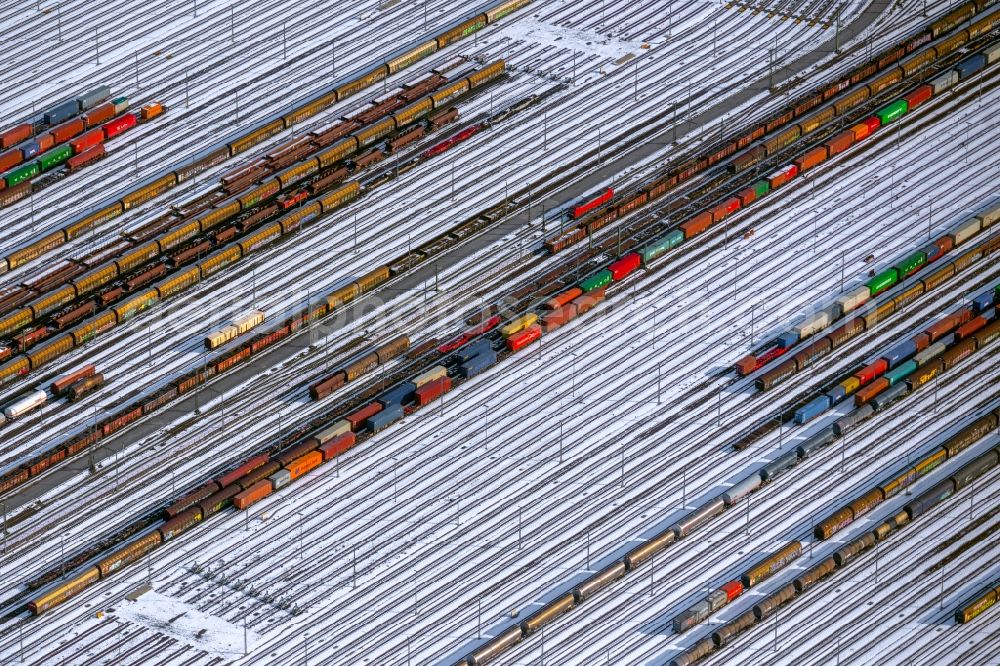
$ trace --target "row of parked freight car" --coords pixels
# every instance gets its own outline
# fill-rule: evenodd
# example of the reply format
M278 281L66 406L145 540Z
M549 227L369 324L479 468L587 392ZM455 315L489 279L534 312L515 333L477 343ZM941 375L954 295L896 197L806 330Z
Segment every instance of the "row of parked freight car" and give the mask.
M974 298L970 305L962 307L887 350L874 361L861 368L797 409L793 417L796 423L806 423L852 396L856 407L863 411L857 416L861 418L871 410L877 410L913 388L913 384L922 384L932 380L941 371L948 370L966 357L989 344L1000 335L1000 322L995 321L997 314L995 304L1000 298L1000 291L990 289Z
M967 43L988 33L1000 20L1000 11L970 22L968 26L910 58L906 57L928 42L939 39L994 4L996 0L984 0L977 3L967 2L927 26L915 35L881 53L823 89L809 95L753 126L736 138L715 146L704 154L671 169L667 174L635 192L624 192L606 206L582 215L577 226L547 240L544 245L549 252L556 253L592 234L686 181L783 127L787 128L736 157L730 164L730 171L744 171L836 118L846 114L888 87L918 73L938 59L954 53ZM837 141L825 146L827 158L842 151L877 128L869 125L868 129L857 127L839 135ZM708 215L717 215L720 220L734 212L731 199L700 215L699 223L709 224L718 220ZM906 110L899 100L878 115L879 124L895 121ZM955 74L947 73L936 78L929 92L937 94L954 84ZM958 68L968 77L987 64L975 56ZM920 87L906 100L909 109L930 97L926 88ZM884 73L834 102L822 104L880 72ZM821 152L817 149L807 162L811 168ZM761 193L746 191L745 195L755 198ZM997 52L991 49L989 57L996 58Z
M87 449L103 438L110 436L149 413L204 384L209 379L253 355L261 352L297 332L337 308L366 293L389 278L388 270L383 267L373 271L319 299L284 319L274 329L254 335L249 340L206 361L204 365L187 372L154 393L142 397L100 420L94 426L80 432L54 448L37 455L15 468L0 476L0 493L10 490L41 474L63 460ZM107 317L110 325L116 314L113 310Z
M139 535L124 545L114 549L91 566L51 590L28 601L27 608L37 616L124 566L140 559L151 550L179 535L231 505L241 510L281 489L313 469L352 448L362 433L376 433L401 419L404 415L439 398L452 387L451 372L470 378L497 362L497 355L485 340L458 355L458 365L451 369L443 365L435 366L380 394L373 400L357 407L331 424L326 424L305 436L301 441L273 454L264 452L254 456L166 507L163 513L165 522ZM346 367L342 372L343 380L354 379L404 352L410 346L407 336L400 336ZM101 551L78 554L69 564L75 566L91 560ZM341 303L331 296L315 310L324 313L330 302L335 307ZM308 322L314 312L304 312L296 319L299 326ZM224 360L210 366L213 372L224 371Z
M164 107L154 102L143 106L138 113L126 112L129 98L121 97L102 103L102 97L111 94L108 88L104 86L73 102L81 105L82 114L53 126L47 131L33 136L34 125L27 123L21 124L0 135L0 140L9 140L23 136L28 138L0 153L0 204L9 203L25 195L30 189L28 185L35 176L65 164L71 172L104 156L104 141L135 127L142 120L148 120L162 113ZM92 107L82 106L93 103Z
M516 10L530 4L531 0L503 0L470 17L466 17L423 42L403 49L376 65L364 69L348 81L331 88L284 112L265 120L263 124L222 144L204 151L169 172L153 178L115 199L98 204L81 215L73 217L66 225L20 249L7 254L0 262L0 274L29 262L65 243L81 236L97 226L161 194L172 187L192 179L200 173L254 147L271 137L299 123L447 46L455 43Z
M0 336L12 334L44 316L127 275L159 257L181 249L202 235L283 192L287 193L301 181L322 171L336 167L363 147L370 146L436 110L446 114L448 102L496 79L505 72L505 62L500 60L465 75L441 89L410 103L378 122L351 132L354 123L348 122L333 125L333 132L347 127L348 133L310 158L287 167L245 190L196 215L178 226L134 246L117 258L97 266L31 302L21 309L0 316ZM327 208L341 203L328 198L298 207L293 214L300 220L322 213ZM317 151L319 138L308 135L294 151L300 157L300 148ZM325 186L344 180L348 171L338 171L322 181ZM278 231L272 225L254 236ZM258 211L255 222L266 216L264 211ZM278 206L269 212L276 215ZM4 374L0 369L0 384ZM236 257L225 261L230 264ZM358 188L356 183L348 187Z
M102 437L112 434L146 414L160 408L182 394L195 389L214 376L278 344L304 326L349 303L376 286L389 279L392 274L388 266L382 266L351 283L332 292L304 310L285 320L273 329L260 333L236 348L223 353L203 366L185 374L159 391L124 407L102 419L95 428L79 434L53 448L38 454L0 477L0 493L8 491L43 473L66 458L84 451ZM346 191L342 188L332 196L344 196ZM112 325L110 314L104 316L108 325ZM80 332L81 335L97 334L89 330ZM21 364L18 371L23 373L28 370ZM357 183L351 183L347 188L355 188ZM199 266L194 266L189 271L199 270ZM292 215L298 215L298 209Z
M362 190L357 182L351 182L307 204L300 205L277 221L262 227L148 288L144 286L127 295L108 311L94 316L57 337L0 366L0 385L13 381L66 353L164 299L182 291L279 238L297 231L300 227L356 198ZM277 188L293 184L317 171L302 172L294 166L281 172L271 181L232 199L232 203L198 215L191 222L140 245L117 259L90 271L0 320L0 332L8 332L29 324L36 317L52 312L120 276L124 276L148 261L206 231L208 225L217 225L268 197L273 197ZM473 85L481 85L501 75L505 68L502 60L462 78L457 89L465 92ZM166 273L165 265L160 265L134 278L144 285ZM404 108L399 114L414 106L422 106L424 115L430 110L424 100ZM108 293L121 297L125 290L118 288ZM43 336L49 330L43 326L38 332ZM334 167L339 163L327 162L324 167ZM310 164L310 169L318 170L317 164ZM71 311L81 313L79 305ZM318 162L321 157L314 157L310 162ZM296 176L286 175L294 170ZM396 123L391 115L388 121ZM256 214L245 222L260 216Z
M862 334L923 295L940 287L953 277L969 270L977 260L1000 248L1000 239L992 238L966 249L951 260L937 264L955 245L964 245L983 229L1000 219L1000 207L982 212L960 225L959 232L944 235L902 260L867 283L847 292L828 305L807 316L798 326L780 335L769 343L760 354L744 357L735 364L738 374L746 376L787 354L801 340L814 336L819 337L781 363L765 372L754 381L759 390L768 390L799 372L812 366L848 341ZM859 311L873 297L882 293L933 264L937 265L935 269L912 282L901 291ZM860 312L824 335L818 335L833 322L845 318L850 312Z
M832 427L807 439L802 445L783 453L718 496L707 501L668 529L650 538L646 543L634 548L622 558L592 576L568 593L547 604L526 620L502 633L460 662L457 666L477 666L494 660L503 652L540 629L545 624L573 608L595 592L627 574L671 544L689 534L767 483L772 482L800 461L833 442L834 437ZM522 349L530 342L540 337L543 327L547 330L560 325L579 314L579 308L573 302L590 295L595 301L603 297L603 290L614 281L622 278L638 267L638 258L626 264L618 262L605 271L586 280L576 287L550 300L544 307L557 316L546 322L547 315L542 317L541 324L534 322L529 314L514 321L515 327L504 329L508 347L514 351ZM1000 326L996 329L990 340L1000 336ZM722 605L722 595L716 595L715 602ZM696 615L706 610L699 606ZM681 618L682 624L692 619Z
M957 470L954 474L907 502L900 511L846 544L828 557L806 569L789 583L763 598L749 610L717 629L671 661L671 666L690 666L722 647L731 643L738 635L773 615L781 607L807 591L820 581L848 566L859 556L921 517L996 466L1000 460L1000 445L988 450ZM880 617L890 617L898 611L891 599L875 607L874 612ZM966 621L962 608L955 613L958 621ZM942 446L949 450L954 450L952 438ZM969 612L969 619L975 615Z
M104 385L104 374L96 372L95 366L88 364L79 370L57 379L50 384L50 391L54 397L64 397L71 402L76 401L96 390ZM44 390L38 389L16 400L4 408L0 420L0 425L9 420L16 420L47 403L50 395Z

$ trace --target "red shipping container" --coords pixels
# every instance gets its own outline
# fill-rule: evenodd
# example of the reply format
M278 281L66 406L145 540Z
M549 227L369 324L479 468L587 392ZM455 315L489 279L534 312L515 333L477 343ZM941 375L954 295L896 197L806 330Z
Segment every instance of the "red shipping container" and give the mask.
M641 265L641 258L639 254L635 253L630 253L611 264L608 268L610 271L614 280L618 281L630 274Z
M314 451L293 461L289 464L287 468L290 474L290 478L293 480L300 477L319 466L323 461L323 455L318 451Z
M983 316L981 315L960 326L956 332L956 337L959 341L972 335L986 325L989 321Z
M15 126L7 130L0 134L0 148L8 148L16 144L31 138L33 134L33 125L29 123L25 123Z
M16 149L12 150L8 150L0 154L0 173L4 172L20 164L22 157L21 151Z
M888 369L888 364L885 360L880 358L853 375L858 378L862 385L866 385L872 381L877 377L885 373Z
M47 132L38 135L35 139L39 146L40 152L44 152L54 147L56 143L55 139L51 133Z
M851 130L847 130L836 135L824 144L828 150L829 156L832 157L846 150L852 146L855 140L855 133Z
M582 294L584 292L578 287L574 287L557 295L546 302L543 307L547 309L553 310L557 309L570 302Z
M929 335L925 333L920 333L915 336L912 339L916 346L917 352L921 351L928 347L930 343Z
M114 117L115 113L115 106L110 102L106 102L92 109L83 115L88 128L92 128L97 126Z
M75 154L79 154L88 148L101 143L104 139L104 135L102 130L98 128L88 131L71 141L70 144Z
M327 461L341 454L355 445L356 439L355 433L351 432L347 432L332 439L319 447L318 451L322 454L324 461Z
M350 422L352 430L357 430L359 425L382 409L382 405L377 402L373 402L344 417L348 421Z
M81 153L72 157L67 160L67 165L71 171L78 169L89 163L94 161L104 156L105 152L104 144L100 143L85 150Z
M239 510L244 510L250 505L270 495L273 491L271 480L265 479L259 481L248 489L237 494L232 501L233 505Z
M884 377L878 377L874 382L858 390L855 394L855 404L858 408L864 405L873 398L890 386L889 380Z
M726 583L720 587L720 590L726 592L728 601L731 602L743 592L743 586L741 580L735 580Z
M507 347L513 352L518 351L540 338L542 333L541 326L537 324L534 324L525 329L508 337L506 341Z
M56 144L60 144L65 142L71 138L81 134L85 129L85 124L82 118L78 117L71 120L51 128L49 131L54 138Z
M713 222L713 217L711 212L704 212L697 215L687 222L683 223L680 227L684 234L686 240L706 230Z
M794 161L795 165L800 172L804 172L817 166L828 158L826 146L819 146L805 153Z
M270 460L270 456L266 454L262 454L250 458L247 462L215 480L221 487L225 487L237 481L254 470L264 465Z
M127 113L105 124L102 127L106 138L111 138L120 134L131 128L135 127L137 123L135 115L131 113Z
M933 94L933 87L927 83L918 87L903 97L908 103L908 111L912 111L916 107L930 99Z
M452 381L450 377L445 376L427 383L418 388L415 393L417 402L419 406L425 406L448 391L452 388Z

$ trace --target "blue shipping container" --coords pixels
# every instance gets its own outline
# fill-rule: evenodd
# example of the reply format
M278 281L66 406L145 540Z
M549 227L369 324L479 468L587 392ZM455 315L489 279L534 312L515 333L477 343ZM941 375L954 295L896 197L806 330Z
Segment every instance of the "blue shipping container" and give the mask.
M820 395L813 399L808 403L796 411L794 415L794 421L799 424L803 424L811 420L825 411L830 405L830 398L825 395Z
M383 430L396 421L403 417L403 410L399 403L387 406L381 411L368 418L366 423L366 427L369 432L376 433Z
M405 382L377 397L377 401L385 407L392 405L401 405L412 397L417 387L411 382Z
M986 56L982 54L976 54L959 63L955 68L959 75L960 80L964 81L984 69L986 65Z
M46 110L44 115L46 123L50 125L56 125L70 118L78 113L80 109L79 102L75 99L63 102L56 106Z
M885 359L891 369L899 365L912 356L917 353L917 344L912 340L907 340L893 347L880 358Z
M778 336L777 341L780 347L787 349L796 344L799 340L799 334L794 331L786 331Z
M462 377L469 378L475 376L486 370L497 362L496 354L492 349L481 353L470 359L460 366L459 371Z

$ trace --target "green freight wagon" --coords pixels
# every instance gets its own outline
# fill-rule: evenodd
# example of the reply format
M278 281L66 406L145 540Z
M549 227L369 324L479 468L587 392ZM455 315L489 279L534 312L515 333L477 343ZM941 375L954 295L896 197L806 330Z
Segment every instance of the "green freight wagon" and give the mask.
M62 163L71 157L73 153L71 145L67 143L53 149L44 153L38 158L38 162L42 171L46 171Z
M36 160L29 163L18 167L7 172L4 177L6 181L7 187L12 187L39 174L40 169Z

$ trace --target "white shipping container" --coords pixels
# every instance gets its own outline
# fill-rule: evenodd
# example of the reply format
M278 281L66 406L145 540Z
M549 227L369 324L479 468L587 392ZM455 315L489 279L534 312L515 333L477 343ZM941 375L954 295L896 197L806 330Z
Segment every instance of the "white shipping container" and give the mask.
M45 391L38 390L13 403L4 409L4 416L8 419L15 419L45 404L47 400L47 395Z

